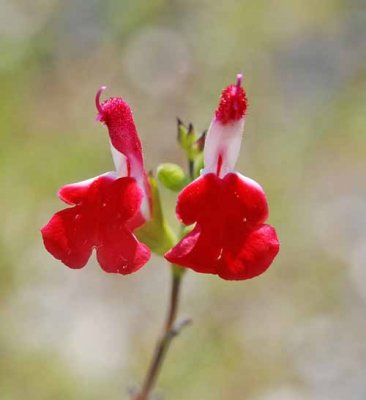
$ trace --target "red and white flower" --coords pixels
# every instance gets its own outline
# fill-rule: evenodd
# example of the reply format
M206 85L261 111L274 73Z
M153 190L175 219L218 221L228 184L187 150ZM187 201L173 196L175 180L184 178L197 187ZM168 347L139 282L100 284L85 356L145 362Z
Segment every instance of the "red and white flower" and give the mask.
M41 230L45 247L54 257L60 260L69 267L76 269L84 267L88 261L94 248L100 266L107 272L126 274L134 272L141 268L150 258L150 249L138 240L132 232L151 217L151 201L150 190L144 168L142 149L130 107L123 99L117 97L111 98L100 105L100 97L104 87L97 92L96 103L98 114L97 119L105 124L108 128L113 158L116 170L85 181L64 186L59 190L58 195L64 202L72 206L56 213L51 219Z
M226 87L222 93L219 105L207 134L204 150L205 165L200 177L187 186L179 195L176 210L178 217L184 225L195 224L193 230L174 247L165 254L165 258L172 263L203 273L218 274L222 279L235 280L242 280L251 278L261 274L270 266L279 249L279 242L274 228L264 222L268 219L268 207L266 197L262 188L257 182L234 171L234 167L238 157L241 143L247 107L247 97L241 85L242 76L238 75L236 84Z

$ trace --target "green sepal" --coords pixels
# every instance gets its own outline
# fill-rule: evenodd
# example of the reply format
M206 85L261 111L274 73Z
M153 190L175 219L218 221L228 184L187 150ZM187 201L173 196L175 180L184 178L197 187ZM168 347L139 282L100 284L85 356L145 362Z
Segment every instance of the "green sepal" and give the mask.
M183 143L187 134L187 129L183 122L178 118L177 119L177 139L179 144L183 147Z
M174 233L166 221L163 214L161 204L160 196L157 182L153 175L149 173L148 179L151 190L153 209L153 213L152 218L141 227L134 232L138 239L147 245L155 254L162 255L176 244L177 239Z
M171 163L165 163L158 166L157 171L157 177L160 183L167 188L173 191L177 192L181 190L185 186L188 184L188 179L181 167L175 164Z

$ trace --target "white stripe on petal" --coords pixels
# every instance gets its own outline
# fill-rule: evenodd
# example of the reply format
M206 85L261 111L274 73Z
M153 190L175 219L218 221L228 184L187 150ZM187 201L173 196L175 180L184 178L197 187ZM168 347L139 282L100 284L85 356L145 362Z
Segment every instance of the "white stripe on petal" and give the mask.
M114 147L110 140L110 145L112 156L116 171L118 177L122 177L127 175L127 161L125 156Z
M222 177L233 170L239 155L242 137L244 128L245 118L242 118L234 122L226 124L222 124L214 118L209 128L206 138L204 152L204 162L205 164L202 173L217 173L219 158L221 155L222 163L220 170L219 177Z
M148 220L152 217L151 216L149 201L149 194L148 185L145 173L141 159L137 159L131 154L128 160L130 164L130 176L136 179L138 186L143 190L144 194L141 206L141 212L145 219ZM118 178L128 176L127 157L116 149L110 141L111 151L116 170L116 174Z

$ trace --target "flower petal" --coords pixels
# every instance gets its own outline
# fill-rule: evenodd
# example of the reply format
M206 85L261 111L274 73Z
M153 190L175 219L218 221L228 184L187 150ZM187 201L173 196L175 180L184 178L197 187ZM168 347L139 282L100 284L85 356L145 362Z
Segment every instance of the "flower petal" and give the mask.
M254 225L262 224L268 217L268 205L265 193L261 186L255 181L238 173L231 173L226 175L222 181L223 185L223 197L222 202L227 210L228 216L233 215L234 219L242 218L244 222Z
M214 173L221 177L225 176L225 174L233 171L239 155L241 144L245 121L244 117L239 120L225 125L224 125L215 119L212 121L206 136L204 151L204 173Z
M123 221L124 224L138 213L143 197L143 191L137 184L135 179L127 177L124 177L113 180L107 179L102 179L100 183L100 189L102 196L102 201L100 215L100 228L115 221Z
M279 242L274 228L269 225L263 225L258 228L248 232L235 240L231 237L226 238L224 250L222 257L218 265L217 273L221 278L229 280L240 280L249 279L259 275L266 271L279 251ZM241 242L239 246L237 242Z
M138 214L143 196L143 192L136 183L135 179L126 177L118 179L111 184L103 199L98 230L97 249L97 258L101 266L105 271L126 274L134 272L143 266L150 258L150 251L147 246L139 242L126 225L133 218Z
M97 259L101 267L107 272L113 273L128 274L135 272L141 268L150 258L150 249L145 245L139 242L135 236L129 231L123 228L123 225L114 224L101 235L97 249Z
M206 174L196 179L182 190L178 197L176 211L178 218L186 225L190 225L192 224L202 217L206 210L210 214L214 202L217 196L217 192L220 182L219 178L214 174Z
M96 177L76 183L69 184L64 186L60 188L58 192L58 196L61 200L70 205L74 205L78 204L85 199L91 184L98 178Z
M165 254L165 258L171 263L191 268L197 272L216 274L217 272L217 261L221 252L220 233L216 231L215 227L205 227L207 231L203 232L201 227L197 224L193 231L187 235L175 246Z
M206 135L204 151L204 165L205 163L204 173L215 173L220 177L224 177L225 174L233 171L239 154L244 127L246 110L248 105L245 92L241 85L242 75L238 73L236 85L229 85L223 90L217 110Z
M71 268L76 269L84 267L91 255L95 240L96 222L93 218L88 218L81 206L75 206L75 207L63 210L55 214L48 223L41 230L45 247L56 259L60 260L66 265Z
M242 86L242 74L238 74L236 84L230 85L228 86L222 91L219 104L216 110L215 115L216 119L221 122L219 123L226 124L231 123L242 118L246 113L248 105L246 94Z
M224 279L248 279L263 272L268 268L279 249L279 244L274 229L268 225L262 225L268 215L268 205L263 189L256 182L237 173L228 174L222 179L213 174L206 174L197 179L185 188L178 197L177 214L183 223L190 224L196 222L195 228L164 256L167 260L178 265L190 268L198 272L217 274Z
M135 179L126 177L116 179L110 174L105 174L89 181L88 186L68 185L60 190L61 196L70 202L78 202L75 206L56 213L46 226L41 229L46 249L55 257L71 268L82 268L87 262L95 246L97 250L97 257L103 269L109 272L115 272L123 274L134 272L147 262L150 256L150 250L137 240L128 224L135 220L139 212L143 194ZM140 224L144 222L141 218Z
M135 178L138 183L145 193L141 205L141 211L147 221L151 217L150 190L145 172L141 142L137 132L131 109L128 103L120 97L114 97L110 98L101 104L99 104L100 91L97 95L98 120L105 124L108 128L112 150L112 154L118 176L124 176L127 170L127 175Z

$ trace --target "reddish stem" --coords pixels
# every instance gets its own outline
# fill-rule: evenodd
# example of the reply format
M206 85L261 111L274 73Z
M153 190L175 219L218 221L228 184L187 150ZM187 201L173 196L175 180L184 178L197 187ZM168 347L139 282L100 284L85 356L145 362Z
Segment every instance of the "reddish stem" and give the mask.
M182 328L190 322L190 320L186 320L177 326L175 324L178 308L182 274L178 275L173 272L172 275L172 282L169 307L166 320L161 337L158 341L145 378L141 391L132 400L148 400L152 390L154 387L172 339L177 335Z

